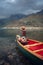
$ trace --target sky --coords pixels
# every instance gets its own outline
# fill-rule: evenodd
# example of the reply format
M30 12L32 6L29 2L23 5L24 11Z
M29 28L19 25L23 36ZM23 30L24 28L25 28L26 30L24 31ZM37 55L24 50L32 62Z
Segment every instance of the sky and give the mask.
M35 13L43 9L43 0L0 0L0 16L9 16L13 14L19 14L17 13L25 14L27 14L25 15Z

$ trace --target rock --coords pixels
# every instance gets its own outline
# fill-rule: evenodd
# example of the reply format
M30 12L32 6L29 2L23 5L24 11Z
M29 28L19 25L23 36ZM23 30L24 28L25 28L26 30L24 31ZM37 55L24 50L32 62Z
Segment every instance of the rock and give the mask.
M16 56L16 53L12 53L13 56Z
M11 65L9 63L5 62L4 65Z
M9 60L13 60L13 55L8 55Z
M4 64L4 60L0 60L0 65L3 65Z
M11 55L13 53L9 52L8 51L8 55Z

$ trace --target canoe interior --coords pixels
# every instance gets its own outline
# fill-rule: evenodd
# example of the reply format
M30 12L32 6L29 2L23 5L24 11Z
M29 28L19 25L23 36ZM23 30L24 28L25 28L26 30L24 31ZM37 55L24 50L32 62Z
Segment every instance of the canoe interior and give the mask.
M43 43L41 42L36 41L32 40L29 40L27 45L28 47L27 48L36 53L43 57ZM31 46L28 46L29 45Z
M26 48L27 48L28 52L29 50L38 57L42 59L43 61L43 42L35 41L36 40L31 40L29 39L27 44L22 46Z

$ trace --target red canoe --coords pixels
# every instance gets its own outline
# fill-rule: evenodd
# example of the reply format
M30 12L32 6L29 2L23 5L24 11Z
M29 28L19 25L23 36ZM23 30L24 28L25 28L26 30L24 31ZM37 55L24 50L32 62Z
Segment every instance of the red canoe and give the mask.
M19 49L23 52L26 57L27 55L27 57L32 59L32 61L34 61L40 64L41 65L43 65L40 63L43 63L43 42L41 42L34 40L29 39L28 43L26 45L20 44L22 43L17 40Z

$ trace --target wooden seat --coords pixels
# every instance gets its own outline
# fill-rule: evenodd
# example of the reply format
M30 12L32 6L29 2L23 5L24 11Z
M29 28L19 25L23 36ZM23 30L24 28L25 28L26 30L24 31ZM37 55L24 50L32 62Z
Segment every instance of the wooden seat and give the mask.
M24 47L29 48L29 45L25 45Z

